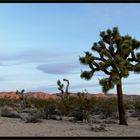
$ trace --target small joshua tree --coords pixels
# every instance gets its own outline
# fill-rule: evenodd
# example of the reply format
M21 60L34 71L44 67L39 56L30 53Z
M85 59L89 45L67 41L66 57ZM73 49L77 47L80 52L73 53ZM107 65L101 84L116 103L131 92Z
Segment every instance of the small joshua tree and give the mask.
M125 36L120 35L119 31L117 27L112 28L114 29L109 29L105 31L100 32L100 41L94 43L91 49L91 50L95 52L94 56L93 54L89 52L85 52L85 56L79 58L81 64L88 65L90 69L89 71L82 71L81 76L81 78L85 78L86 80L90 80L96 71L101 71L107 75L109 77L101 79L99 82L102 87L103 92L105 92L105 93L110 89L114 88L115 84L117 88L118 105L119 115L120 124L123 125L127 125L123 101L122 82L122 78L125 78L129 76L129 72L132 71L137 72L135 73L140 73L140 53L136 53L136 50L140 48L140 42L128 35L123 35Z
M69 93L68 90L70 82L69 84L69 80L64 78L63 81L67 82L67 85L65 91L64 90L64 84L62 84L60 80L57 81L58 89L59 90L61 91L62 97L63 97L65 93L68 97Z
M20 93L17 89L16 94L19 95L19 99L22 101L22 105L24 108L26 104L26 100L27 100L24 94L25 90L23 88L23 91L22 89Z

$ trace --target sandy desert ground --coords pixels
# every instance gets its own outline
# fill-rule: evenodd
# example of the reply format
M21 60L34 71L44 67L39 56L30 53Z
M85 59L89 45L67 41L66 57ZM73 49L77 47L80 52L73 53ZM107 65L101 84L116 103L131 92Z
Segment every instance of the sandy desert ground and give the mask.
M42 120L42 122L36 123L24 123L22 120L13 118L0 117L0 135L1 137L15 136L13 137L20 136L22 137L27 136L41 136L45 137L49 136L60 137L58 136L70 137L77 136L75 137L85 136L89 137L100 136L140 136L140 120L139 122L137 118L129 118L128 121L129 125L128 126L124 126L116 124L106 124L106 131L100 132L94 132L89 125L89 124L81 122L77 123L76 122L72 122L65 120ZM98 124L93 124L93 126L96 125Z

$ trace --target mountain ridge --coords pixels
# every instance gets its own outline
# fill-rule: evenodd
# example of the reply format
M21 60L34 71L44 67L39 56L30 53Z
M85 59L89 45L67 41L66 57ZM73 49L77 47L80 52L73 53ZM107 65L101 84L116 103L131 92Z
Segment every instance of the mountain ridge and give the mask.
M31 97L43 99L49 99L47 98L57 99L61 98L60 95L62 94L58 93L54 93L40 92L28 92L23 94L26 95L29 97ZM104 98L117 97L117 94L112 94L114 93L109 94L99 93L96 94L88 93L87 96L90 97ZM19 95L16 94L16 92L11 91L9 92L0 92L0 98L4 98L5 97L13 99L13 98L18 99L19 99ZM124 95L124 99L133 99L131 100L135 99L140 98L140 95L128 95L124 94L123 97ZM78 94L76 93L70 93L70 96L74 96Z

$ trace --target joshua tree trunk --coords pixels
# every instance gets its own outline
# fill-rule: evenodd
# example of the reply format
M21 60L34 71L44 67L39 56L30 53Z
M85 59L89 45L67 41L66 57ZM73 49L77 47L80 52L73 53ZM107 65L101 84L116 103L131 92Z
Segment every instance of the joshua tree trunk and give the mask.
M119 84L117 84L117 90L118 104L119 118L119 122L120 120L119 124L122 125L128 125L126 119L124 106L123 101L123 97L122 88L122 84L121 79Z
M68 96L69 94L68 89L69 87L69 83L70 85L69 80L65 79L62 80L68 83L67 84L65 92Z
M67 81L66 92L68 94L69 82L70 81Z
M61 91L61 96L63 99L64 95L64 91L62 89L58 89Z

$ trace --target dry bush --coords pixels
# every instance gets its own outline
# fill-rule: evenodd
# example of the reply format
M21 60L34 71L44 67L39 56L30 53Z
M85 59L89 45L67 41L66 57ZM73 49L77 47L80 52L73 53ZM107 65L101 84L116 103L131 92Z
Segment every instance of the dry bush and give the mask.
M59 105L58 106L60 107L58 107L60 111L61 111L63 115L73 117L75 117L76 120L82 120L87 118L87 115L91 113L94 107L95 102L95 98L89 98L84 94L79 93L77 96L70 96L59 101Z
M130 110L131 109L135 109L135 101L125 100L124 103L125 109Z
M102 117L104 118L111 117L116 113L117 113L118 110L117 99L113 97L114 98L104 98L98 99L97 103L97 107L98 107L100 111L103 116Z
M17 106L15 105L20 103L19 99L12 99L8 97L3 97L5 98L0 98L0 107L5 106L5 105L12 106L12 107Z

